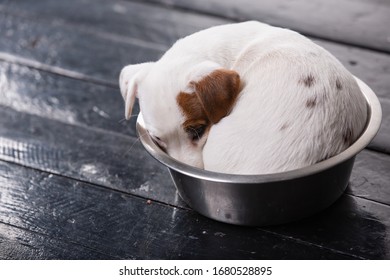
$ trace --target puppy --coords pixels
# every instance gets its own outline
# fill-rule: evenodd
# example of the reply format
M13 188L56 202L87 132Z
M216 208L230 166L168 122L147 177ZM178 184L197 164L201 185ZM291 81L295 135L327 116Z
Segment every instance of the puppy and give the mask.
M342 152L356 140L364 128L367 115L367 104L354 78L335 57L305 37L295 32L254 21L213 27L193 34L177 41L158 61L126 66L120 74L120 89L125 102L125 117L130 118L135 98L139 98L140 112L145 122L145 126L154 142L175 159L193 166L213 171L234 174L265 174L291 170L314 164Z

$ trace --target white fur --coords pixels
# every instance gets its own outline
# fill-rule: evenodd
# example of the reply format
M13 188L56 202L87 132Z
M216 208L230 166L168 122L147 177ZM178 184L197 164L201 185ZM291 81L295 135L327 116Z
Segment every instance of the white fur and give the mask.
M147 128L152 136L160 138L160 146L164 147L171 156L186 163L213 171L236 174L264 174L290 170L310 165L344 150L348 146L343 139L343 134L348 127L354 140L360 134L366 122L367 108L365 100L354 78L332 55L300 34L289 30L270 26L259 22L247 22L243 23L218 26L198 32L176 42L158 62L127 66L122 70L120 82L122 94L126 102L126 118L130 115L135 96L138 96L141 110ZM191 144L181 126L184 117L175 100L180 91L189 91L189 82L200 79L212 71L219 68L231 69L239 73L243 86L241 93L231 113L211 128L209 133L196 145ZM314 84L308 88L301 80L309 74L314 77ZM316 105L311 107L306 105L310 98L315 98ZM336 79L343 87L336 89Z

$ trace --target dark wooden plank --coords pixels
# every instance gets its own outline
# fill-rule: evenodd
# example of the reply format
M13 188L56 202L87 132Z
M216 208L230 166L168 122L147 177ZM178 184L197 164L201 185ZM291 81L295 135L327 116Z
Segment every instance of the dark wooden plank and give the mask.
M147 204L147 200L112 191L102 188L0 161L0 221L65 242L71 242L118 258L137 259L329 259L362 258L358 256L303 241L297 241L293 238L255 228L233 226L212 221L191 211L153 202ZM65 252L61 257L68 257ZM387 247L380 248L381 252Z
M380 101L382 109L382 121L380 129L377 135L370 144L369 147L375 150L390 154L390 99L380 98Z
M116 133L72 125L15 111L5 107L0 107L0 159L84 181L90 182L110 188L170 204L180 206L186 205L179 199L171 180L164 167L149 156L134 137L129 137Z
M328 248L336 248L341 251L348 252L353 255L358 255L370 259L390 259L390 237L388 233L390 225L390 207L363 199L352 197L344 194L336 203L321 213L312 217L293 224L269 228L270 231L284 235L291 236L298 240L302 240L316 244Z
M364 150L357 156L352 173L348 193L364 198L380 202L385 204L390 205L390 156L384 156L384 154L371 151Z
M63 260L68 259L85 259L89 260L104 259L104 260L117 258L116 257L89 249L88 247L78 245L71 241L67 242L62 241L57 238L52 238L49 236L40 234L27 230L1 223L0 224L0 260L10 259L15 260L40 260L59 259ZM5 193L1 190L3 186L0 189L0 193Z
M0 105L12 108L17 111L31 114L59 121L73 125L92 127L99 129L120 133L124 135L136 136L135 129L136 116L129 121L124 121L124 103L121 95L119 89L65 77L59 77L58 75L5 62L0 62ZM138 106L134 107L134 115L139 111Z
M340 0L325 1L320 0L310 1L301 0L291 1L287 0L265 1L253 1L249 0L239 1L230 0L226 1L214 0L189 1L183 0L147 0L147 2L163 4L167 6L231 19L236 21L257 20L271 24L296 30L305 34L326 39L378 50L386 52L390 52L390 32L388 28L390 25L390 2L379 0L360 0L356 1Z
M184 12L180 12L153 5L146 5L142 3L133 3L120 0L104 1L106 0L86 0L82 1L74 0L69 0L63 3L53 0L43 0L33 3L28 0L11 1L4 4L4 0L0 0L0 11L9 13L38 21L62 22L71 27L75 27L79 30L97 34L98 36L120 40L124 40L123 38L131 39L137 42L146 44L151 42L155 43L158 48L169 46L179 38L208 26L223 24L226 20L213 17L205 16ZM121 35L117 38L115 35Z
M155 44L139 43L133 40L117 40L114 38L107 38L96 33L90 32L56 22L37 22L21 17L17 17L5 13L1 13L0 20L0 30L4 30L4 34L0 43L0 58L7 59L6 53L16 55L48 65L59 67L81 73L101 80L107 83L117 84L120 70L124 65L142 62L146 60L157 60L162 54L162 50L157 48Z

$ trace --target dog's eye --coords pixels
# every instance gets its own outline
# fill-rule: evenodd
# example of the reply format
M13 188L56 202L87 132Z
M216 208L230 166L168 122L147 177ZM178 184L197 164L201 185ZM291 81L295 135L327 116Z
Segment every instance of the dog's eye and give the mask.
M206 130L206 126L204 125L201 125L197 126L189 126L186 130L186 131L193 142L194 141L200 140L204 134Z

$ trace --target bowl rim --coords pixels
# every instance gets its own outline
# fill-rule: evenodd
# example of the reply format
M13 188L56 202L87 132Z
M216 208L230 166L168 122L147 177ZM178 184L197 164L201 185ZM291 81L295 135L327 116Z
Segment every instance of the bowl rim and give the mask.
M144 123L141 112L138 116L136 126L137 133L141 143L149 154L168 168L194 178L216 182L224 183L247 184L260 183L290 180L308 176L326 170L350 159L356 155L370 143L377 133L380 127L382 115L381 105L375 93L362 81L354 76L359 86L361 91L366 99L368 107L368 117L365 129L361 135L352 145L342 152L330 158L312 165L301 168L283 172L264 174L245 175L243 174L231 174L215 172L202 169L188 165L173 158L168 155L157 146L152 140L144 127Z

